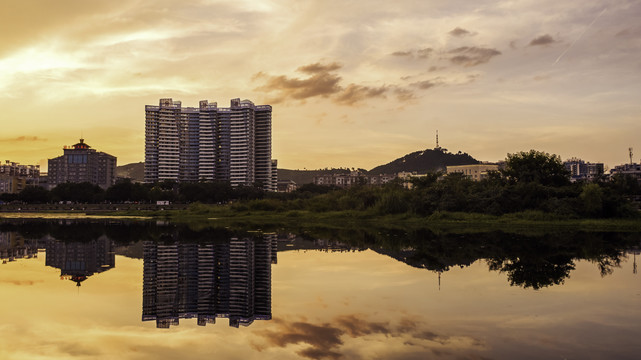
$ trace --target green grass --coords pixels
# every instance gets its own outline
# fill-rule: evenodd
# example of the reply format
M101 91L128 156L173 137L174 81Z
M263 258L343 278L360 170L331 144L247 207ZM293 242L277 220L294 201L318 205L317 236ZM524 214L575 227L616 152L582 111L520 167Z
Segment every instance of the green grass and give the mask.
M317 227L329 229L356 229L377 228L406 230L428 228L438 232L459 233L493 231L501 231L523 233L554 231L612 231L641 232L641 219L580 219L560 218L552 214L536 211L527 211L496 216L486 214L437 211L427 217L409 213L381 215L373 211L333 211L317 212L305 210L260 210L250 209L242 204L229 206L193 203L184 210L140 210L132 209L108 212L104 211L94 214L88 211L86 215L153 218L201 226L205 224L238 228L275 228L302 229L308 227ZM46 217L57 217L56 213L45 211ZM15 213L12 217L21 216Z

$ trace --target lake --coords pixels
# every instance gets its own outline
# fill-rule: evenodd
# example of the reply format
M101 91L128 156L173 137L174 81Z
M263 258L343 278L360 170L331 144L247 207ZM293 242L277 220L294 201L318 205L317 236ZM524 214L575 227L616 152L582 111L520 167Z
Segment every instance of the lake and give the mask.
M395 229L342 230L330 229L229 229L200 224L188 226L162 222L110 220L34 220L6 219L0 222L0 292L2 296L0 335L0 359L496 359L637 359L641 354L641 279L637 272L641 233L538 232L530 234L495 232L438 233L428 229L406 231Z

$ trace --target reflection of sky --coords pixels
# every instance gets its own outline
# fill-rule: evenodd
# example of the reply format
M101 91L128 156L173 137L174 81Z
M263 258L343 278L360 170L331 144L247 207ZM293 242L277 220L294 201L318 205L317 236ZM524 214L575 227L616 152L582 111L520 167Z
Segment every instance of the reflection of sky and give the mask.
M0 330L0 358L84 359L97 358L141 359L279 358L411 359L434 358L633 358L638 354L641 316L641 286L637 275L633 275L631 262L625 263L610 276L601 278L595 264L580 262L564 284L537 291L509 286L505 274L490 272L482 261L464 269L455 268L442 274L440 291L437 274L409 266L370 251L355 253L307 252L280 252L278 265L273 266L272 299L274 320L254 323L250 328L235 329L222 324L198 327L195 320L186 320L171 329L156 329L154 324L141 322L142 294L142 261L118 256L115 269L90 277L79 290L72 282L60 280L58 270L44 266L44 256L0 266L0 290L3 295Z

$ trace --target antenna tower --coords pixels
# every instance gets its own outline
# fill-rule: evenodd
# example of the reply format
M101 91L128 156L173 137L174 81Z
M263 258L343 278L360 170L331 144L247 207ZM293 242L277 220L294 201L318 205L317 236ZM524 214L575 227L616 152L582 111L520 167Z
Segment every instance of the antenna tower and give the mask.
M629 153L630 163L632 166L633 162L633 148L631 147L629 147Z
M440 148L439 144L438 135L438 130L436 130L436 149L439 149Z

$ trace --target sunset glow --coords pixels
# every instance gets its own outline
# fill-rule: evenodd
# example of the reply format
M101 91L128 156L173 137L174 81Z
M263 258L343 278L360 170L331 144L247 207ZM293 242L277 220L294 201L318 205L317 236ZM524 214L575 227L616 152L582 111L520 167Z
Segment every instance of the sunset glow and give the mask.
M273 154L281 168L374 167L416 150L435 147L434 134L438 128L441 145L451 151L465 151L480 160L493 161L504 159L507 153L535 149L613 166L629 161L628 147L641 148L638 138L641 127L641 55L641 3L623 0L568 2L548 1L399 1L392 4L380 1L295 1L287 0L228 2L218 1L80 1L49 2L8 0L0 17L0 104L3 110L3 129L0 135L1 159L46 166L46 160L60 155L63 146L75 143L82 135L93 147L118 157L118 165L144 160L144 107L166 97L182 101L184 106L197 106L199 100L217 101L223 107L236 97L273 106Z

